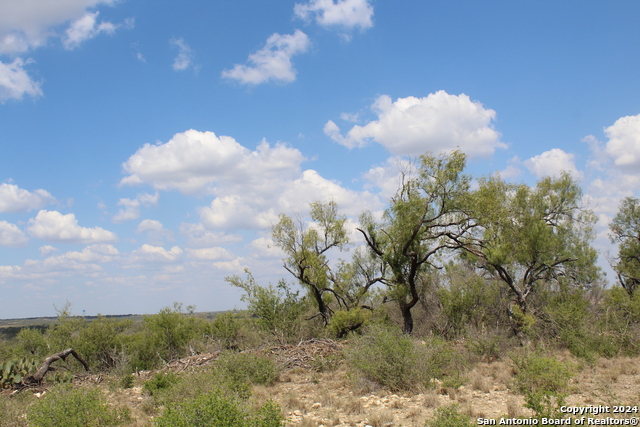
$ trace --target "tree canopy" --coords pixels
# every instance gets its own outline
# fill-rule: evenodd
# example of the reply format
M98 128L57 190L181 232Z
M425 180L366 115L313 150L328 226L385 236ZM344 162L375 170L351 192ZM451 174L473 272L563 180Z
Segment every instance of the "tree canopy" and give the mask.
M610 225L612 242L619 244L617 262L613 267L617 274L621 286L632 296L640 283L640 202L637 198L627 197L621 203L617 214Z

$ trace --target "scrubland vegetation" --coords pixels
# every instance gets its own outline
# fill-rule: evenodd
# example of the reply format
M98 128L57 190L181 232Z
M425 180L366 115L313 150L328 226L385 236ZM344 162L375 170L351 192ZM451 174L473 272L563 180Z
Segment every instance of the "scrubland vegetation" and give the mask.
M606 286L592 247L594 217L582 203L580 187L567 175L542 180L534 187L508 184L496 177L480 178L472 191L471 177L464 175L465 156L457 152L441 157L424 156L407 167L398 191L383 216L363 212L359 222L363 246L350 252L346 221L335 203L313 203L309 222L282 215L272 229L273 242L285 252L284 268L296 281L281 280L277 285L258 284L251 273L226 278L230 285L242 288L247 309L207 317L177 303L137 322L101 317L91 321L69 314L69 306L59 310L57 323L45 329L24 328L13 338L0 342L0 379L5 390L0 398L0 426L201 426L337 426L341 425L470 426L480 417L564 418L559 409L579 393L588 397L573 404L636 405L640 394L617 395L610 386L623 375L638 375L634 361L640 350L640 301L636 291L640 278L640 209L637 199L625 199L611 227L612 239L619 244L619 256L613 261L618 277L616 283ZM12 392L19 380L49 355L72 347L91 365L92 375L82 374L81 365L70 359L48 375L42 385L16 393ZM500 392L507 401L498 412L473 408L471 397Z

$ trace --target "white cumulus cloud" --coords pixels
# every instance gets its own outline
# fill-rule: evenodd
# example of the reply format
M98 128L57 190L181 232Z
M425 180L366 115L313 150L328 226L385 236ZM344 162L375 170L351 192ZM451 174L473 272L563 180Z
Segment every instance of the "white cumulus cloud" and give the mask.
M140 210L141 206L149 207L157 205L159 199L159 195L157 192L152 195L147 193L139 194L137 195L136 199L121 198L117 203L118 206L123 206L112 219L113 222L118 223L126 221L138 219L140 216Z
M349 148L362 147L374 141L382 145L394 155L420 155L427 151L436 153L450 151L458 147L469 156L483 157L492 155L496 148L505 148L504 144L500 142L500 134L492 127L496 114L494 110L484 108L481 103L472 100L465 94L451 95L442 90L422 98L413 97L399 98L394 102L388 95L381 95L370 108L378 115L378 120L371 121L363 126L355 125L343 137L338 126L331 120L324 125L324 132L335 141Z
M312 169L301 171L301 164L305 159L299 151L282 144L270 145L263 140L253 152L227 136L217 136L212 132L190 131L175 135L168 143L143 146L122 165L128 175L120 181L122 185L147 184L159 190L169 190L176 189L187 194L201 192L214 196L210 204L199 209L201 224L185 226L193 241L215 240L215 235L205 237L205 230L227 230L235 228L261 229L277 222L277 214L306 211L310 202L335 200L345 213L356 215L364 209L377 209L381 203L375 195L369 192L360 192L344 188L340 183L326 179ZM199 247L211 246L200 242ZM200 225L205 229L196 230Z
M538 178L549 177L559 177L562 172L566 172L576 179L581 179L584 175L576 168L574 161L574 154L568 153L559 148L555 148L524 161L525 166Z
M276 33L269 37L264 47L249 56L248 61L251 65L236 64L233 68L222 72L222 77L232 79L244 84L259 84L271 81L286 83L294 81L297 73L292 64L291 59L294 55L306 52L308 50L310 43L308 36L300 30L296 30L293 34L287 35L283 35Z
M28 242L28 237L14 224L9 223L3 220L0 223L0 246L17 247L26 246Z
M9 53L13 54L24 52L30 49L44 45L48 37L55 35L53 28L61 24L81 18L89 8L94 8L100 5L112 5L118 0L21 0L19 1L0 1L0 53Z
M291 176L292 172L298 169L304 158L299 151L279 143L272 147L264 140L254 152L242 146L234 138L226 136L217 136L212 132L200 132L193 129L182 133L177 134L167 143L154 145L146 144L127 160L123 165L124 172L130 174L121 180L121 185L148 184L159 190L176 189L184 193L192 193L201 191L213 184L259 180L266 184L269 179L285 176Z
M147 244L143 244L139 249L132 251L126 263L137 264L153 264L176 263L182 260L183 250L177 246L173 247L168 251L161 246L155 246Z
M24 212L39 209L48 204L56 202L56 200L50 193L45 190L41 189L34 190L33 192L20 188L16 185L7 183L2 183L0 186L0 212Z
M150 243L153 244L161 245L164 243L164 239L171 241L173 241L173 233L169 230L165 229L163 225L160 221L148 219L145 219L139 223L136 229L136 233L145 233Z
M190 48L183 38L172 38L168 43L178 49L178 55L176 56L172 65L173 70L180 71L188 69L191 66L193 58L193 54Z
M94 12L88 12L78 19L73 21L65 33L63 40L63 45L66 49L71 50L79 46L81 43L94 37L101 33L113 34L116 30L116 26L110 22L102 22L98 24L97 21L98 11Z
M79 243L83 244L98 243L112 243L118 240L116 234L99 227L90 228L79 226L74 214L68 214L64 215L57 211L40 210L35 218L29 219L28 233L33 237L52 242L67 243Z
M373 7L369 0L310 0L306 3L297 3L294 7L294 12L297 17L305 20L314 19L317 24L326 27L335 27L345 30L356 29L365 30L373 26L372 18L374 13Z
M192 248L204 248L222 244L225 243L232 243L242 241L242 236L237 234L229 234L221 232L208 230L202 223L184 223L180 225L180 233L186 237L188 246Z
M622 117L613 124L605 129L605 134L609 139L606 144L605 151L614 161L615 165L629 172L640 172L640 113L639 115Z
M218 261L227 260L231 260L235 257L224 248L220 247L210 247L209 248L187 249L186 250L188 258L192 258L197 260Z
M23 67L31 61L26 61L21 58L16 58L10 63L4 63L0 60L0 103L3 103L10 99L20 100L26 95L34 97L42 95L41 83L33 80L27 73Z

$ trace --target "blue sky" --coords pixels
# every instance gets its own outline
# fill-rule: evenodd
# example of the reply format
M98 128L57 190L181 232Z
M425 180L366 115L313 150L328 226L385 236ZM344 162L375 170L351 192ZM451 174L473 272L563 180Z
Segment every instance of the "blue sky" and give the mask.
M223 280L248 266L262 284L286 276L279 251L270 246L268 229L279 213L304 214L312 200L336 200L354 229L359 211L382 211L395 187L398 159L428 151L436 153L459 147L469 155L468 171L477 177L497 172L510 181L533 184L539 178L568 170L583 186L586 204L599 216L597 245L603 267L615 250L608 241L607 227L622 197L636 195L640 178L640 34L638 1L517 1L300 0L269 2L254 0L197 1L103 0L0 0L0 285L8 303L0 311L0 318L51 315L68 300L77 314L153 313L177 300L205 311L240 307L239 292Z

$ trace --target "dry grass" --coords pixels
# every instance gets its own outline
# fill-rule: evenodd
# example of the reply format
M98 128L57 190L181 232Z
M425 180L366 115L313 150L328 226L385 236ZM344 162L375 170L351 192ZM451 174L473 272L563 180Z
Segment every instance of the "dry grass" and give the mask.
M420 407L416 406L410 408L409 409L406 416L408 418L415 418L420 416L421 414L422 416L423 411Z
M478 390L489 394L493 387L492 386L491 381L480 373L476 373L472 376L471 385L474 390Z
M354 396L350 396L343 402L342 409L346 414L351 415L358 415L364 413L364 408L362 402L362 400Z
M323 389L318 396L317 401L317 402L321 403L323 407L331 407L335 406L336 397L334 392L333 394L329 389Z
M393 414L389 411L384 409L375 412L368 416L368 423L373 427L388 427L393 425L394 418Z
M308 408L304 402L300 398L298 394L295 390L291 390L284 394L281 404L284 410L292 412L292 411L299 410L303 413L306 413Z
M424 406L428 408L436 408L440 405L440 400L438 395L435 390L432 389L427 391L424 395Z
M302 418L296 425L296 427L318 427L318 422L308 417L302 417Z
M507 413L510 418L517 418L521 416L522 414L522 410L516 399L510 397L507 401Z

